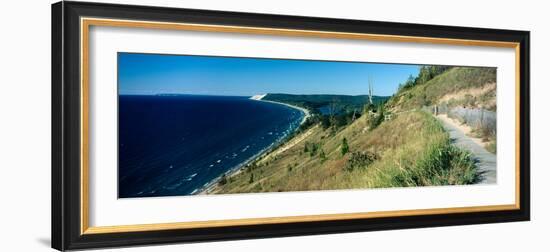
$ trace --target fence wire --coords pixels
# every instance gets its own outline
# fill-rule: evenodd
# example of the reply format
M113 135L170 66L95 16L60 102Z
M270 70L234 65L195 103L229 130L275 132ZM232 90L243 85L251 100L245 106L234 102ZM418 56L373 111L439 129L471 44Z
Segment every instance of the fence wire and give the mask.
M450 108L446 106L432 106L422 108L427 111L436 115L439 114L447 114L450 118L454 118L476 130L480 130L483 135L488 136L496 136L497 127L496 118L496 112L490 111L484 109L478 108L472 108L454 107Z

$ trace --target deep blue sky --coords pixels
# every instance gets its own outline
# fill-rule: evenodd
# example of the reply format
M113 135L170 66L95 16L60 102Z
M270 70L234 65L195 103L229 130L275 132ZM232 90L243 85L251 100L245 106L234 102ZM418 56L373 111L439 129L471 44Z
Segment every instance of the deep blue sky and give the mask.
M405 82L409 75L417 76L419 65L386 64L290 60L247 58L191 56L150 54L118 53L118 62L119 94L147 94L170 93L218 95L250 96L255 94L274 93L303 94L336 94L359 95L368 93L368 80L370 75L373 81L374 95L391 95L396 91L399 84Z

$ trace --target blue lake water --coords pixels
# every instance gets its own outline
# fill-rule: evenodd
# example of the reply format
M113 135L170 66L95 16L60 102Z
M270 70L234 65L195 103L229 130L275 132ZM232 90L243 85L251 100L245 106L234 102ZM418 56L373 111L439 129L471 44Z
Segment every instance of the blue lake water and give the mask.
M195 192L224 173L241 165L259 153L281 140L297 128L304 115L301 111L284 105L252 100L244 97L180 95L174 96L148 96L120 95L119 100L119 119L118 194L119 198L188 195Z

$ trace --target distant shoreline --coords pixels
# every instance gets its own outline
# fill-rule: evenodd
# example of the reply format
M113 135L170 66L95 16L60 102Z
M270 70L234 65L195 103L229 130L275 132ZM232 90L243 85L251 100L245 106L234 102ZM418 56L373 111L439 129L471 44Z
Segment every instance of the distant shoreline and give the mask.
M263 96L261 99L257 99L258 102L259 101L266 102L283 105L288 107L302 111L304 114L304 116L300 124L301 125L311 116L310 112L307 109L290 104L286 103L279 102L267 100L263 100ZM252 99L255 100L257 100L256 99Z
M236 175L240 173L243 167L249 164L258 160L262 155L266 153L274 150L281 146L290 139L282 139L278 142L274 142L269 146L262 150L247 160L236 166L212 180L207 183L203 186L194 191L189 195L206 195L210 192L217 187L219 180L220 182L221 177L225 175L228 178ZM312 115L307 109L293 105L285 103L279 102L274 101L264 100L265 95L251 96L249 99L258 101L263 102L267 102L282 105L301 111L304 115L301 121L299 126L293 131L295 131Z

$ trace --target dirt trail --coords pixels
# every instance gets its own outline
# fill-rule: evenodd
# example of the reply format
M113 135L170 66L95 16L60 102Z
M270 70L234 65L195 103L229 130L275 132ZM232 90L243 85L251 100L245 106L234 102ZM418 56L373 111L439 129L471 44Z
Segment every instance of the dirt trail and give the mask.
M483 146L483 144L480 139L474 138L466 135L469 130L465 126L461 125L445 115L439 115L435 117L441 122L443 126L449 133L454 145L460 148L467 150L471 152L477 165L481 175L481 184L496 184L496 155L487 151Z

